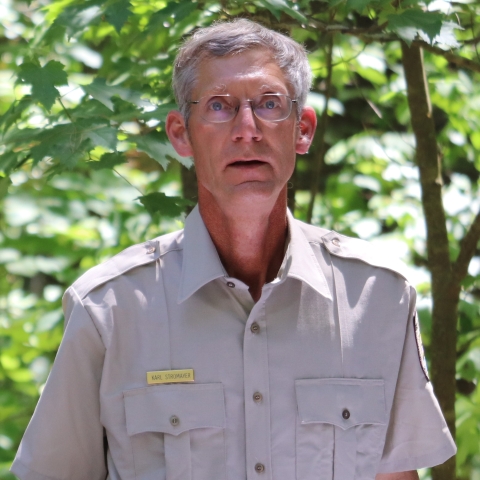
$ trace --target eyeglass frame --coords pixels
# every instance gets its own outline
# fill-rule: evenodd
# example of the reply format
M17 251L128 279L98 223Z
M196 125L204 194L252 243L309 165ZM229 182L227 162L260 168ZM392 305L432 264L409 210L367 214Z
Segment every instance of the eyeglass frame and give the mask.
M280 93L267 93L263 94L260 94L251 99L245 99L244 102L249 102L251 110L256 119L263 121L275 123L283 121L287 119L291 115L293 108L294 103L298 106L298 99L292 99L289 95ZM251 102L257 97L266 96L270 95L275 96L280 96L285 97L290 100L290 110L287 116L281 119L275 120L270 120L264 119L258 116ZM203 98L210 97L229 97L236 98L239 102L235 115L230 119L223 121L214 122L210 120L205 119L202 115L200 115L203 119L210 123L219 124L226 123L230 121L235 119L239 112L242 101L237 97L233 95L227 94L213 94L205 95L194 101L190 101L186 102L191 105L191 104L198 105Z

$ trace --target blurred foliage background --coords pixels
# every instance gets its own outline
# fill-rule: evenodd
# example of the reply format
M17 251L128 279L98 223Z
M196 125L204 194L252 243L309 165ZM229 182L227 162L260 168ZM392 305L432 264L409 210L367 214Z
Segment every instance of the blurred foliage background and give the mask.
M480 21L480 5L475 1L361 0L254 0L245 2L226 0L1 0L0 5L0 479L11 479L8 469L46 379L62 335L61 299L64 289L86 270L130 245L182 227L184 215L195 201L195 176L189 160L178 158L168 143L163 128L166 113L175 106L170 81L173 60L180 41L197 27L209 25L215 20L243 16L288 33L307 47L315 79L309 102L319 115L319 131L310 152L299 159L289 187L290 207L298 218L374 242L378 249L405 261L420 295L418 304L427 358L431 358L432 298L421 185L402 57L402 42L424 51L424 72L428 80L440 165L448 255L453 261L460 255L466 236L473 245L461 283L454 324L455 405L457 445L456 474L435 471L432 478L480 479L480 286L479 213L480 141ZM430 478L430 471L424 470L421 478Z

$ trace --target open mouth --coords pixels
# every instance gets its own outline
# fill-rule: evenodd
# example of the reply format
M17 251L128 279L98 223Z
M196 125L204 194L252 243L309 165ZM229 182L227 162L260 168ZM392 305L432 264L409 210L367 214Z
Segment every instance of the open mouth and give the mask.
M249 160L245 161L237 161L233 162L228 166L232 166L242 168L250 168L260 166L265 164L267 162L265 162L258 160Z

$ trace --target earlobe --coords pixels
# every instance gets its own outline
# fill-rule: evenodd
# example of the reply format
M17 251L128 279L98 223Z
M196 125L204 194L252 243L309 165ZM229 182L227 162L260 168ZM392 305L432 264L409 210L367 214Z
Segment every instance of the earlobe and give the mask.
M296 154L303 154L307 153L312 142L316 128L317 123L317 119L316 114L313 108L309 106L305 106L302 112L299 123L298 128L298 132L296 144Z
M185 124L185 120L182 114L178 111L174 110L167 115L166 124L166 132L169 139L176 152L183 157L193 156L193 151L190 142L187 129Z

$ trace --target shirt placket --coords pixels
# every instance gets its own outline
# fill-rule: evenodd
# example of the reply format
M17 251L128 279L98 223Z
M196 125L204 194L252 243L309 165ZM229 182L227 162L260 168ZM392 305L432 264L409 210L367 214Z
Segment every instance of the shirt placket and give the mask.
M270 406L267 337L267 328L265 304L271 290L270 286L265 286L260 299L253 308L246 324L244 339L244 382L245 404L246 442L246 467L248 480L272 480L271 451Z

